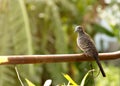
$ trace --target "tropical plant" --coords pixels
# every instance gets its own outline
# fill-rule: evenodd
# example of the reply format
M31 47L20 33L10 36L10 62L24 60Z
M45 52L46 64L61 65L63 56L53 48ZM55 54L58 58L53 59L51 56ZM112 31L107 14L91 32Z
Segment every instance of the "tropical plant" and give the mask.
M13 1L7 0L1 0L0 3L0 42L1 40L0 47L0 55L12 55L41 54L58 54L65 53L80 53L80 50L77 48L76 43L76 34L74 34L74 26L80 24L84 26L87 33L88 33L94 38L98 32L99 33L106 34L107 36L116 37L119 41L120 35L120 25L117 23L113 25L109 21L108 25L112 27L112 31L107 30L106 27L102 26L99 21L95 21L100 19L98 9L105 10L112 5L116 4L119 8L118 2L110 2L115 4L107 4L102 0L98 1L92 0L11 0ZM39 64L21 65L17 65L20 74L23 82L26 82L25 78L33 82L37 85L43 85L45 81L49 78L53 80L53 85L55 85L61 83L65 83L65 80L61 74L62 73L66 73L70 75L76 82L79 82L87 72L87 71L91 69L88 62L84 62L78 63L74 62L76 63L55 63ZM17 86L19 85L19 81L17 78L15 70L13 65L8 65L10 66L1 66L0 69L0 85L3 86ZM94 82L94 80L92 76L88 76L88 79L86 84L84 85L88 86L92 85Z

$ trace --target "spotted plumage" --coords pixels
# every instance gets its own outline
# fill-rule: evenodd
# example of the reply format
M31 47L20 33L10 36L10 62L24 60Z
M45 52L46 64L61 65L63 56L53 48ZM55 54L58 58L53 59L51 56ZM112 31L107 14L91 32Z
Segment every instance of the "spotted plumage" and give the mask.
M96 61L96 62L98 65L101 72L104 78L106 76L101 64L99 60L98 53L93 41L88 34L84 31L82 26L76 26L75 28L75 32L77 32L78 33L77 42L78 47L84 52L86 56L91 57L93 57Z

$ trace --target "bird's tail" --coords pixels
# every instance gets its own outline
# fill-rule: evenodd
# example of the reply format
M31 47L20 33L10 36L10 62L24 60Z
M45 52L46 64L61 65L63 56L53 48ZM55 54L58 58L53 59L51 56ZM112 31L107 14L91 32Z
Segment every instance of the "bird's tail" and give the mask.
M106 75L104 71L102 66L98 57L94 57L98 65L101 72L104 78L105 76L106 78Z

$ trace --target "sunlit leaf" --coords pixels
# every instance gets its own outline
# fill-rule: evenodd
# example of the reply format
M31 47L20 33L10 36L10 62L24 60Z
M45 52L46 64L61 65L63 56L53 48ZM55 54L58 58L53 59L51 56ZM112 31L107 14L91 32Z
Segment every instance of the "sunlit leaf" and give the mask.
M78 86L76 82L74 82L70 76L66 74L63 74L64 77L74 86Z
M27 79L25 79L28 85L29 86L35 86L32 82Z

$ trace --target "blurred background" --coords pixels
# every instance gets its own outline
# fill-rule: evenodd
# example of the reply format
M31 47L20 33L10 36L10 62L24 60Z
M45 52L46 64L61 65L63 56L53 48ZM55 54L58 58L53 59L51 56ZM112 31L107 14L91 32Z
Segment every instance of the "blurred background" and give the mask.
M64 54L81 53L76 44L76 38L77 34L73 32L76 25L82 25L85 27L85 31L94 39L96 46L99 52L108 52L119 51L120 47L120 0L0 0L0 55L26 55L31 54L29 55L44 54ZM78 84L80 84L83 78L87 72L91 69L90 62L74 62L72 63L57 63L37 64L21 65L17 65L20 74L23 82L26 84L25 77L32 82L37 86L42 86L44 82L48 79L52 79L52 86L59 85L69 82L63 77L62 73L66 73ZM110 60L101 62L106 73L108 77L103 78L101 74L96 78L94 80L91 75L87 78L85 86L120 86L120 59L115 60ZM0 86L21 86L17 78L15 70L13 65L5 65L7 66L0 65ZM95 77L99 71L96 63L92 62L93 66L97 71L95 74Z

